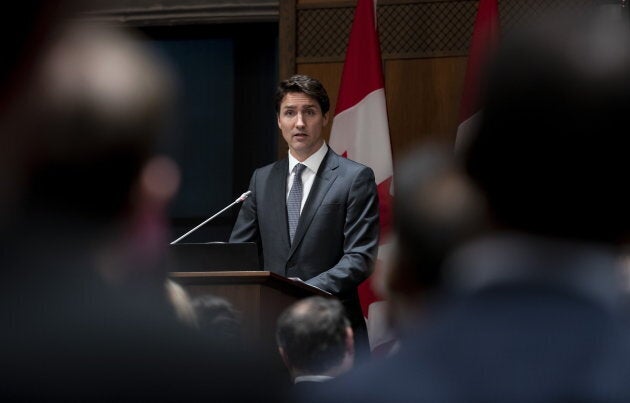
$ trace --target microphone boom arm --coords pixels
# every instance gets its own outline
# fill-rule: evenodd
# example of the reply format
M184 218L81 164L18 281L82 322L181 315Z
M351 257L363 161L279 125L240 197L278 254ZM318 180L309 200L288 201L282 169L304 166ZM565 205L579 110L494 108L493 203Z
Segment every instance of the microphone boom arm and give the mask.
M249 197L252 192L251 191L247 191L238 198L233 202L209 218L186 233L170 243L171 246L175 244L193 232L218 216L236 204L242 202Z

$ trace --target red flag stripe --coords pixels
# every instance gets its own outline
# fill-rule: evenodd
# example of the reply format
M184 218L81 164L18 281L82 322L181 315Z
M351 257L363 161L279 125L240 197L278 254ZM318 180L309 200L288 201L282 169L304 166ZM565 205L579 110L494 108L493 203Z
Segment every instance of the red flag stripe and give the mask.
M376 29L375 8L372 0L358 0L351 30L330 139L330 145L336 152L370 167L374 170L378 192L381 230L381 243L379 251L384 247L391 228L391 185L393 168L386 107L383 72L378 34ZM365 317L371 310L369 305L380 299L374 291L370 277L359 286L359 296ZM368 318L368 328L376 331L369 336L373 348L388 340L386 329L379 329L386 322L377 318ZM384 263L379 260L376 261L376 271ZM380 309L373 315L378 315L384 310ZM378 328L369 326L370 322Z
M499 19L498 4L497 0L480 0L469 51L467 66L464 83L464 87L460 109L459 123L468 119L479 111L479 93L481 76L486 62L490 54L497 47L499 32Z
M343 70L335 115L355 105L371 92L384 87L384 83L381 64L381 58L378 34L375 28L375 21L374 6L372 0L359 0L356 8Z

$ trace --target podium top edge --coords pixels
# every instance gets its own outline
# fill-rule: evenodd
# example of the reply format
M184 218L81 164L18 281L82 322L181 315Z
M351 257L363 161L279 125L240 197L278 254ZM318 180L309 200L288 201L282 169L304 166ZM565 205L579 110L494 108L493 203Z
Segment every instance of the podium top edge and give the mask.
M256 271L205 271L183 272L180 271L176 272L169 272L168 276L174 278L185 278L208 277L264 277L275 276L282 277L268 271L262 271L258 270Z
M268 271L223 271L197 272L169 272L168 277L174 281L189 284L208 284L212 283L216 284L253 283L274 283L282 287L289 287L295 289L302 289L310 294L331 297L330 293L300 281L295 281L272 272Z

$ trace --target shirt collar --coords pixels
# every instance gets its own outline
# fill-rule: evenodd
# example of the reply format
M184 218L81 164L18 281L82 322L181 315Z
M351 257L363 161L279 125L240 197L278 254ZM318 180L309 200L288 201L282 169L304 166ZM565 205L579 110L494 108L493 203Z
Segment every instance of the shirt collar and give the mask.
M333 377L325 375L305 375L303 376L298 376L294 379L294 383L305 382L322 382L327 381L331 379L333 379Z
M304 165L309 169L316 174L328 150L325 140L320 148L304 161L300 163ZM289 168L289 173L293 172L293 168L300 162L288 152Z

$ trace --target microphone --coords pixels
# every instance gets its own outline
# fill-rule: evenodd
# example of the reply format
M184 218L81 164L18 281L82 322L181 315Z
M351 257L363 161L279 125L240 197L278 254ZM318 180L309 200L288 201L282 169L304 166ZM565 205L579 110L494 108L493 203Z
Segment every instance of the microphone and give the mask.
M247 199L251 195L252 191L248 190L248 191L244 193L233 202L212 216L210 217L200 224L175 240L170 243L171 246L175 244L193 232L218 216L236 204L240 203Z

